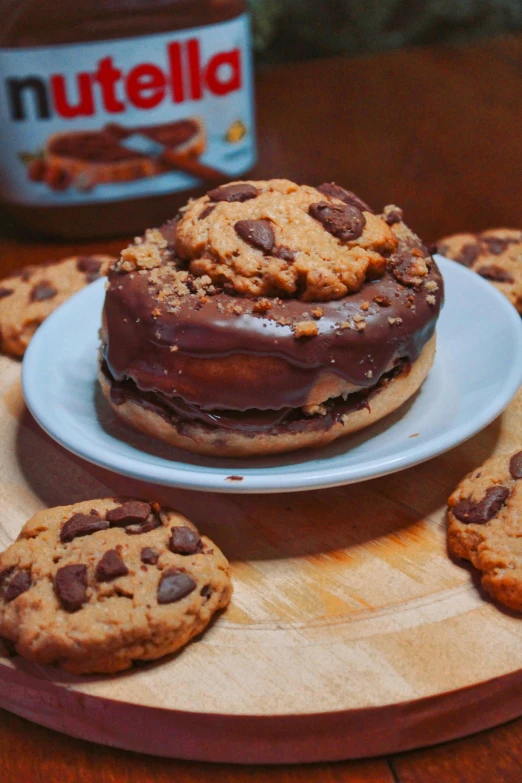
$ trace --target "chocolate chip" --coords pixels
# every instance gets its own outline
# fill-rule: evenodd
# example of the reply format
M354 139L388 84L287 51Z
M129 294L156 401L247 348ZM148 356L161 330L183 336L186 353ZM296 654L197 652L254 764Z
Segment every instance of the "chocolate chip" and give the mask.
M247 200L252 199L258 196L259 192L257 188L247 183L238 183L225 186L221 186L207 192L207 195L211 201L218 202L243 202Z
M33 287L31 294L31 301L34 302L47 300L53 298L58 293L56 289L49 283L44 280Z
M196 531L186 526L172 527L172 534L169 543L169 547L171 551L177 554L188 555L201 551L202 547L201 539Z
M90 256L81 256L77 258L76 265L78 271L90 273L99 271L101 267L101 261Z
M283 245L281 245L271 250L271 255L290 263L295 260L295 253L291 249Z
M266 252L270 252L275 244L275 236L270 221L262 219L260 220L242 220L235 223L234 227L236 232L244 241L253 246Z
M125 529L126 534L129 535L143 534L162 526L161 520L155 515L151 515L147 521L141 524L135 524L126 526Z
M200 591L200 595L208 599L211 593L211 588L210 584L207 584L202 587Z
M510 460L509 466L509 470L512 478L517 479L522 479L522 450L512 456Z
M128 574L128 569L118 553L115 549L111 549L105 552L105 553L96 566L95 575L97 582L107 582L124 575Z
M90 256L82 256L77 259L76 266L79 271L85 273L87 283L95 282L101 275L102 262Z
M360 237L363 231L366 221L361 211L356 207L346 204L333 204L326 202L319 202L309 206L309 213L314 219L318 220L329 233L343 241L349 241Z
M19 275L23 282L28 282L31 278L32 274L39 268L34 265L29 265L15 274Z
M391 306L391 302L389 298L385 296L381 295L376 295L373 299L373 301L377 304L382 307L387 307Z
M486 492L484 498L478 502L473 501L468 498L460 501L452 510L455 517L465 524L484 524L495 516L504 505L510 493L508 488L501 486L495 486L489 488Z
M65 566L57 570L54 580L54 585L58 596L62 604L67 611L73 612L81 608L88 600L86 588L87 588L87 565L79 564Z
M107 520L113 525L120 526L125 526L129 524L145 522L151 512L151 505L147 502L131 500L125 502L120 506L109 511L106 515Z
M484 278L491 281L498 282L513 283L514 281L513 277L507 271L496 265L487 265L476 269L477 273Z
M9 296L15 292L11 289L9 289L2 287L0 287L0 299L2 299Z
M30 572L26 570L22 570L15 574L15 575L11 580L5 592L5 601L8 603L15 599L20 595L27 591L32 585L32 581Z
M403 249L391 255L388 262L389 267L392 273L397 280L407 286L418 285L420 281L417 270L418 258L412 255L409 249Z
M7 568L0 571L0 588L1 588L8 578L13 572L15 570L15 566L12 566Z
M100 530L108 529L109 525L107 521L98 516L76 513L62 526L60 533L60 539L62 543L71 542L74 538L92 534Z
M216 206L215 204L209 204L200 214L198 220L202 220L209 216L214 210Z
M476 260L480 253L480 246L476 243L466 243L461 249L459 253L454 260L463 265L469 268ZM444 246L442 246L440 252L444 255Z
M190 594L197 586L197 582L188 574L177 569L169 569L162 574L158 587L157 596L157 602L160 604L166 604L178 601Z
M333 183L323 183L316 189L324 195L336 198L344 202L344 203L355 207L361 211L366 211L374 215L374 210L365 202L352 192L341 187L332 182Z
M144 563L154 565L158 562L159 558L159 553L151 547L146 547L141 550L141 561Z
M402 221L403 217L403 210L397 207L388 211L385 216L385 222L390 226Z
M485 237L481 236L481 241L486 245L488 252L494 255L499 255L505 251L509 245L514 241L516 242L518 240L512 240L508 238L494 237Z

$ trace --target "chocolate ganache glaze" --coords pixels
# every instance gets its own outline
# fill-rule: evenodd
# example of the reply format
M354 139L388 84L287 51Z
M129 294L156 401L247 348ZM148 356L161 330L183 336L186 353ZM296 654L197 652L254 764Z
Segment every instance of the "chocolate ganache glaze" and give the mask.
M273 424L279 423L288 411L308 404L311 391L321 374L332 373L353 385L353 393L373 389L383 375L392 371L400 363L413 363L433 335L443 299L443 280L433 260L422 286L404 286L388 268L380 279L366 282L360 290L341 299L317 303L322 315L315 320L317 335L298 340L289 323L313 320L314 303L291 299L273 298L266 312L256 312L255 301L220 290L202 299L196 291L183 297L174 310L158 297L158 290L144 272L122 274L116 270L110 273L104 311L104 355L106 375L119 384L128 381L154 405L152 394L158 393L158 402L163 409L170 399L172 411L187 417L213 420L212 411L278 411L278 415L269 417ZM168 244L168 254L173 260L173 233L176 225L173 221L160 229ZM250 361L263 356L266 377L260 379ZM352 326L360 316L364 312L365 328L360 330ZM232 376L225 376L228 359Z

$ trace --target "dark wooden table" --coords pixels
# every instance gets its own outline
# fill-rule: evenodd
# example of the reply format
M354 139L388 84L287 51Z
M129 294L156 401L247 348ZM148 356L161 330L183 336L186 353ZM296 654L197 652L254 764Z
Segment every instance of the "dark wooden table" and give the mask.
M255 173L258 178L281 176L312 184L332 179L356 192L376 208L391 202L403 206L407 221L426 241L454 231L501 226L522 227L522 37L510 37L468 46L448 47L438 46L349 60L335 59L281 66L258 74L260 161ZM234 767L164 760L101 747L64 737L0 710L0 782L5 783L149 783L193 783L242 783L246 781L281 783L363 783L519 783L522 779L522 719L464 740L383 759L299 767ZM4 215L0 219L0 275L22 265L91 250L119 251L126 239L76 244L34 241L15 229Z

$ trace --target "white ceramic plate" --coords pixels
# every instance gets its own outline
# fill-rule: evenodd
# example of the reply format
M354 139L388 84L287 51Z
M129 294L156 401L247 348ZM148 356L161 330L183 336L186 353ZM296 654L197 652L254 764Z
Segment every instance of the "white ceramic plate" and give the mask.
M429 459L463 442L490 423L509 403L522 382L522 320L511 305L494 287L462 266L438 256L446 287L446 302L439 321L437 356L428 378L415 397L390 416L362 432L338 440L326 448L252 460L200 457L156 442L133 431L117 420L97 388L96 369L99 324L104 295L104 280L94 283L60 307L40 328L33 339L23 362L23 389L28 406L39 424L61 445L89 461L119 473L155 483L200 490L228 492L272 492L301 490L353 483L397 471ZM230 480L231 476L242 476L242 480Z

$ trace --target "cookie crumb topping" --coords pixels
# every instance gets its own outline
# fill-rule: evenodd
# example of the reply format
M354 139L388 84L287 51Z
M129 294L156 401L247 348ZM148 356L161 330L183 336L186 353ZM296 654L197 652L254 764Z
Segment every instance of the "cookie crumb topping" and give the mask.
M137 244L131 245L123 250L121 254L121 258L116 268L126 272L130 272L139 269L151 269L162 266L162 259L161 248L157 243L147 241L141 244Z
M316 323L312 321L303 321L293 324L293 330L296 338L300 339L301 338L310 337L314 336L318 334L318 328Z
M384 207L383 213L383 217L386 223L391 226L391 225L402 222L403 218L403 210L395 205L388 205Z

